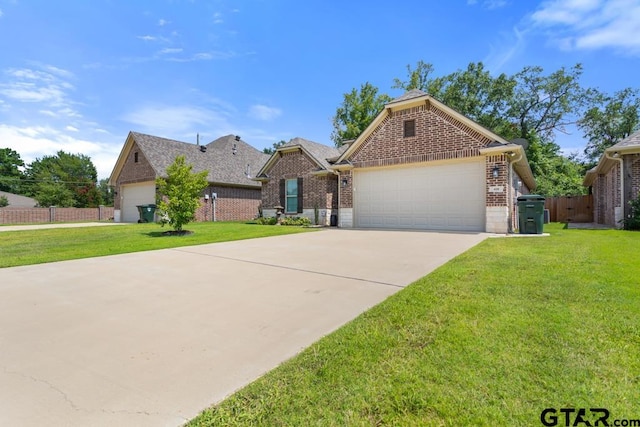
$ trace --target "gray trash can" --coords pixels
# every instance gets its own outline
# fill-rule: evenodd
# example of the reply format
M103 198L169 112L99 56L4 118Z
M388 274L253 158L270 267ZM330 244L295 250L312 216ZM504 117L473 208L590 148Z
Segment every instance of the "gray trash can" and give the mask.
M156 206L155 204L150 204L146 205L137 205L140 217L137 223L143 223L154 222Z
M543 234L544 218L544 212L545 198L539 195L524 195L517 198L519 222L519 234Z

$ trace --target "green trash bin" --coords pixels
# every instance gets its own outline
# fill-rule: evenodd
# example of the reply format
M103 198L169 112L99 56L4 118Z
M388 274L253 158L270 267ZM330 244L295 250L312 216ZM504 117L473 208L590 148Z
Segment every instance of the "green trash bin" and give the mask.
M524 195L517 198L519 222L519 234L543 234L544 216L544 212L545 198L539 195Z
M137 205L140 217L137 223L143 223L154 222L156 206L155 204L150 204L146 205Z

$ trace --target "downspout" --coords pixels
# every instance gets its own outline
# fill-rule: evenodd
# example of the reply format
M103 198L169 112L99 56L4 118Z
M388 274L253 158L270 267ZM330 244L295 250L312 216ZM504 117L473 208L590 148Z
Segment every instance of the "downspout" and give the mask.
M617 157L613 157L609 155L609 154L606 150L604 153L606 157L611 160L615 160L619 161L620 169L620 204L621 214L624 220L624 167L623 160L621 156ZM618 154L617 151L614 156ZM615 213L614 216L615 217Z

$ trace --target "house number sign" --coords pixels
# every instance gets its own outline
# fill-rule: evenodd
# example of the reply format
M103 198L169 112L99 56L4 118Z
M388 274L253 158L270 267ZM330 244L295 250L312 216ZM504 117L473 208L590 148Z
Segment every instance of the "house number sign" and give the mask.
M490 186L488 191L490 192L488 193L503 193L504 191L504 186Z

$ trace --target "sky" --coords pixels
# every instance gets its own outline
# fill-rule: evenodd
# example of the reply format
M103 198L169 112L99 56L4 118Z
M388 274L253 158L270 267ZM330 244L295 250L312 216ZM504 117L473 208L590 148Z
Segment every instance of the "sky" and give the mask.
M448 74L480 60L493 75L516 73L526 66L539 65L548 73L580 63L585 67L580 84L610 93L629 87L640 88L640 0L398 0L394 2L374 0L127 0L0 0L0 148L14 148L26 163L61 150L91 157L100 179L109 177L130 130L195 143L198 133L202 144L232 133L260 150L278 141L299 137L331 145L332 118L345 93L368 82L395 98L403 91L391 88L394 78L406 79L408 65L414 66L420 60L433 64L436 76ZM583 151L586 142L576 129L556 138L565 153Z

